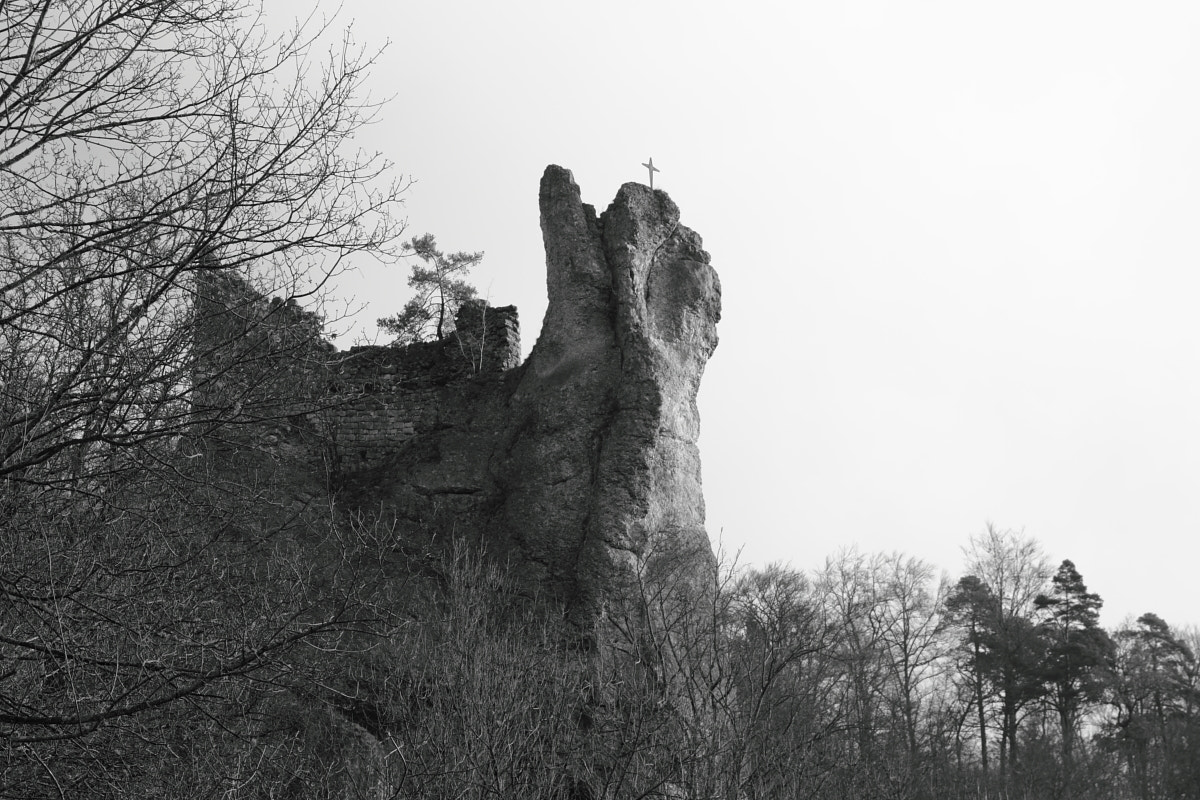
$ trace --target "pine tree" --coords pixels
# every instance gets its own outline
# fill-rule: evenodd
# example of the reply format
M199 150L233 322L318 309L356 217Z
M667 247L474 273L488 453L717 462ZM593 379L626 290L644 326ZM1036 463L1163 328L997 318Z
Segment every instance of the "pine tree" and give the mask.
M965 631L963 647L968 656L969 679L980 727L982 763L986 774L988 763L986 748L985 699L993 698L999 705L1000 727L1000 772L1007 775L1016 758L1017 728L1022 710L1043 693L1040 670L1043 648L1033 621L1018 613L1006 613L998 596L978 576L968 575L961 579L947 601L947 610Z
M1043 678L1048 689L1049 701L1059 718L1062 741L1063 766L1069 780L1078 723L1087 704L1100 699L1114 651L1112 640L1099 624L1099 612L1103 604L1100 595L1090 592L1072 561L1065 559L1052 579L1051 593L1037 596L1034 604L1043 617L1039 627L1046 644L1046 654L1043 666Z
M999 604L994 594L987 585L974 575L968 575L960 579L947 598L946 609L954 624L964 631L962 647L966 656L963 670L968 676L968 684L975 710L980 738L980 754L983 773L987 775L989 767L985 702L990 693L986 673L986 663L989 636L999 616Z
M1116 655L1107 693L1116 715L1109 724L1113 744L1125 757L1137 796L1144 798L1178 795L1180 766L1193 759L1187 751L1190 701L1194 699L1188 683L1188 670L1195 662L1195 655L1186 643L1158 615L1147 613L1138 618L1135 626L1127 626L1115 633Z
M455 316L464 302L476 297L477 291L462 278L483 259L483 252L458 252L447 254L438 249L434 235L427 233L401 245L404 252L417 256L421 263L414 264L408 283L417 292L398 314L378 319L378 326L395 336L394 344L405 345L416 342L439 340L453 332Z

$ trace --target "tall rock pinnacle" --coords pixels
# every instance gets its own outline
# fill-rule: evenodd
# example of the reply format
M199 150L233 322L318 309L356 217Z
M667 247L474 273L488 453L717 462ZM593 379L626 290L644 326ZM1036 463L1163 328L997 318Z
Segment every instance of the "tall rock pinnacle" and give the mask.
M567 590L578 620L592 618L622 573L652 568L656 559L712 561L712 553L704 528L696 398L704 367L718 341L715 327L720 315L720 283L697 234L679 223L679 210L666 194L632 182L622 186L610 207L597 219L593 207L584 204L570 171L550 165L542 177L540 193L541 222L546 252L549 305L541 332L511 402L515 429L505 471L512 481L505 493L505 526L527 558L545 567L550 582Z

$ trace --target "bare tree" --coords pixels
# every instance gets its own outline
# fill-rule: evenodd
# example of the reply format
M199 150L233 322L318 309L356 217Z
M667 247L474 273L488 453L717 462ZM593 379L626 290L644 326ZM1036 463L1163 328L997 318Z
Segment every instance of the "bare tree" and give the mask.
M816 790L840 765L840 749L837 744L847 724L846 711L829 701L830 690L839 682L842 669L835 657L840 624L826 613L818 587L801 572L774 565L761 570L751 570L742 575L736 585L733 605L737 626L729 646L732 679L737 689L737 722L741 747L736 765L739 782L734 796L761 797L803 796Z
M903 726L910 770L918 765L921 751L919 739L922 717L930 700L929 693L934 678L945 669L944 657L949 650L943 634L946 623L942 615L945 597L948 591L945 579L938 579L930 565L916 558L894 553L883 562L886 579L886 613L888 622L884 629L883 642L892 679L888 698Z
M965 559L964 574L976 576L988 586L999 602L1001 613L1006 617L1027 616L1031 613L1035 598L1045 591L1054 569L1037 540L1012 530L1001 530L989 522L984 532L971 537L967 546L963 548Z
M330 646L381 621L366 554L380 539L296 498L306 487L275 455L246 439L219 455L213 446L237 424L293 414L305 391L282 396L288 360L324 358L320 319L299 306L357 253L388 256L401 227L392 217L403 187L387 178L387 163L347 147L376 107L361 96L372 57L355 49L348 37L317 58L324 28L269 37L254 6L237 0L17 0L0 4L0 546L0 757L6 763L0 797L169 793L161 782L220 753L249 752L235 743L257 739L258 754L296 750L271 737L267 697L291 691L307 664L292 657L303 643ZM222 792L254 783L208 772ZM259 292L283 295L268 304Z
M73 464L75 482L97 448L138 450L151 441L177 435L195 420L185 412L193 392L196 277L220 269L242 272L266 291L293 298L311 295L355 252L386 254L400 230L391 215L403 187L385 180L386 162L347 151L347 143L375 109L358 98L371 58L353 49L348 38L320 64L308 60L323 31L268 38L252 7L238 0L127 0L63 4L46 0L17 0L4 4L0 25L0 350L0 476L19 483L60 480Z
M459 798L559 798L580 778L582 756L580 716L588 693L597 689L587 655L568 646L563 630L537 601L522 596L506 569L460 542L429 560L426 571L437 577L404 602L410 621L391 635L387 644L353 661L340 703L345 710L380 740L383 797Z

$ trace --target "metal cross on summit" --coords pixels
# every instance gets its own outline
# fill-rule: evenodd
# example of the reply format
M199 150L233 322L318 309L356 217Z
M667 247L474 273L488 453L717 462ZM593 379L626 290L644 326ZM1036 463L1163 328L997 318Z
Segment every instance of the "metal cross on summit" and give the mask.
M661 171L653 165L653 160L651 156L648 162L641 164L649 170L649 186L653 191L653 176L655 172Z

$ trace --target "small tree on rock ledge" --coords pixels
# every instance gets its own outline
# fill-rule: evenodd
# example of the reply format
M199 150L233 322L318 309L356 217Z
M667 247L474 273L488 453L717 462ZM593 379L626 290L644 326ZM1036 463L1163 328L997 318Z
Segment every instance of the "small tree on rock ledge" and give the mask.
M400 313L377 320L379 325L385 331L395 336L393 343L399 345L442 339L454 330L454 321L461 304L477 296L476 289L463 280L467 273L483 259L483 252L458 252L447 254L438 249L433 234L426 233L402 245L403 251L417 256L423 264L414 264L408 283L417 292Z

